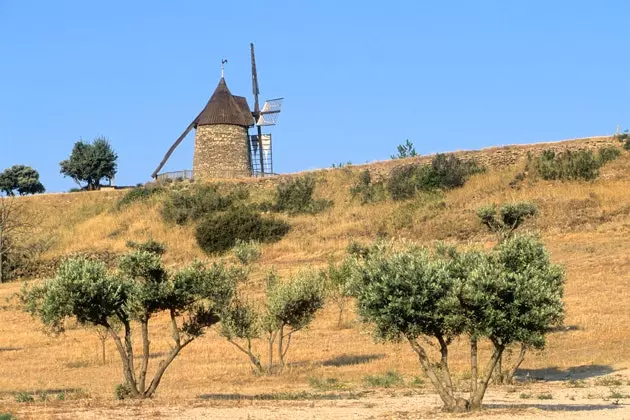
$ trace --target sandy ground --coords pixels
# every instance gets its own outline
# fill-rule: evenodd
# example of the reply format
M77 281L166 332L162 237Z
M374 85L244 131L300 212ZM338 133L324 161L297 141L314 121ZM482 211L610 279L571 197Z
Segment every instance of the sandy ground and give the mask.
M626 400L630 386L607 386L575 384L564 382L548 382L489 390L485 402L485 409L479 412L454 415L440 412L440 399L428 389L420 390L384 390L370 391L355 399L280 401L254 401L250 400L228 401L194 399L177 403L169 403L158 400L135 402L115 402L84 400L43 403L19 404L5 400L0 402L9 404L8 410L19 419L156 419L160 418L191 419L386 419L479 418L504 419L517 417L523 419L543 418L598 419L630 419L630 399Z

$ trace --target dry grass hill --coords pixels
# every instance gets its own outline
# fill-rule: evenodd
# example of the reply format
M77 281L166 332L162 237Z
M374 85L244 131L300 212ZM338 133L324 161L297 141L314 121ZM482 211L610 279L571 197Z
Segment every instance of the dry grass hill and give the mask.
M458 154L474 157L488 166L488 172L473 176L464 187L438 194L421 194L412 200L361 205L348 191L364 168L382 174L415 158L316 171L318 197L334 201L332 208L315 215L282 216L293 226L289 234L277 243L264 245L261 262L253 271L248 289L259 290L263 273L272 266L283 276L306 266L323 266L330 259L341 259L350 240L370 242L379 234L429 245L438 240L460 245L473 244L490 247L495 239L478 222L475 211L480 205L529 200L537 205L540 215L526 224L524 229L539 232L555 260L566 268L566 330L551 335L545 352L528 355L522 367L527 379L514 386L493 387L487 400L492 408L483 414L499 418L517 414L521 416L629 416L624 399L630 391L626 370L630 365L630 151L603 167L596 181L525 181L515 188L509 184L524 167L527 152L549 148L596 148L614 142L610 137L544 145L514 146ZM254 418L395 417L413 418L437 416L438 400L428 383L410 385L421 373L417 359L407 344L374 344L368 330L348 314L345 328L337 329L335 307L327 305L310 329L297 335L289 355L290 369L282 375L255 376L245 358L212 330L189 346L168 370L154 400L142 402L114 401L113 386L123 378L114 344L107 342L105 364L101 360L99 339L93 331L76 328L57 338L44 334L40 324L21 311L12 296L21 289L21 281L0 285L0 413L10 411L20 418L147 418L174 417L197 418ZM71 253L123 253L127 240L142 241L150 237L167 244L166 266L181 266L196 258L209 259L196 245L192 227L166 225L160 216L161 196L120 209L116 205L126 191L101 192L45 195L22 198L32 218L41 222L36 235L51 244L42 259L52 261ZM300 391L319 392L312 384L334 377L341 386L339 400L299 399L287 401L200 399L200 394L257 394L294 395ZM250 201L272 198L277 181L288 176L237 182L223 181L219 188L229 190L237 184L250 190ZM58 392L69 389L65 401L16 403L15 394L23 391ZM394 370L404 378L404 384L385 389L371 387L364 379L369 375L381 375ZM466 377L467 356L465 342L452 349L454 376ZM165 320L158 320L160 334L152 339L155 352L168 350ZM570 412L545 409L555 404Z

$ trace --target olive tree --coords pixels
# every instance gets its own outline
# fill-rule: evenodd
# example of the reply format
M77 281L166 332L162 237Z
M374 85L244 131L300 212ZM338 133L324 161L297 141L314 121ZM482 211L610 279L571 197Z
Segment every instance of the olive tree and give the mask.
M551 264L543 245L535 238L528 236L512 236L489 254L474 251L458 252L454 249L439 248L435 254L411 245L402 250L393 250L383 247L377 253L374 249L357 267L355 275L358 312L364 321L373 324L376 336L380 339L392 341L406 340L417 355L422 369L437 391L447 411L463 411L480 408L482 401L496 365L507 346L515 342L525 342L540 348L545 344L545 334L563 319L562 293L564 277L561 268ZM449 346L455 337L469 335L471 347L471 382L469 399L456 395L448 364ZM489 339L493 346L493 351L482 377L478 376L477 343L481 339ZM424 344L432 341L436 344L440 355L437 361L432 360Z
M61 265L53 279L24 290L22 294L27 310L53 332L63 332L65 319L73 318L86 327L103 327L113 341L120 356L127 390L132 398L148 398L154 394L167 368L186 346L203 334L207 328L218 323L224 307L233 297L240 272L217 264L207 267L197 262L172 274L165 270L158 254L140 250L121 257L118 270L109 273L103 263L83 258L68 259ZM170 335L173 341L170 350L153 371L153 377L148 381L150 354L150 321L162 312L170 318ZM136 349L132 340L132 331L137 328L141 331L141 350ZM136 352L141 354L140 366L136 366Z
M487 227L492 232L498 235L499 240L504 240L512 236L515 230L523 224L528 219L537 215L538 211L535 203L525 202L517 202L515 203L505 203L499 208L493 204L481 207L477 211L477 215L481 223Z
M353 260L348 258L343 260L339 265L329 262L328 267L322 271L322 275L329 299L332 300L338 309L337 328L341 329L343 325L343 318L344 312L349 301L352 296L352 286Z
M308 327L314 318L317 311L323 307L325 296L319 276L315 272L305 271L286 281L281 281L273 272L268 276L265 301L259 304L249 301L242 297L234 299L222 315L223 319L221 333L232 344L247 355L254 369L259 373L281 372L285 366L285 358L290 346L292 336L299 331ZM267 340L268 356L266 367L259 355L254 350L252 341L264 338ZM277 357L278 363L275 367L273 362Z

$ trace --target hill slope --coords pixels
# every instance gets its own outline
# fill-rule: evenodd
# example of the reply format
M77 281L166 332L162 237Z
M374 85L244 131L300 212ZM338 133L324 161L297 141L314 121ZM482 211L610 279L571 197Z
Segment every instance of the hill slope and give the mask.
M509 184L522 169L527 151L549 146L533 145L460 153L478 158L490 167L486 173L473 176L464 187L440 194L422 194L412 200L361 205L348 191L364 167L381 174L409 160L317 171L317 196L335 202L329 210L316 215L284 216L292 226L291 232L278 243L265 245L260 266L251 274L254 289L267 269L273 266L281 274L291 273L306 265L318 266L342 257L350 240L371 241L379 234L429 244L439 240L465 245L471 243L491 246L494 239L478 222L474 211L481 205L525 200L535 202L541 214L524 228L538 232L551 251L552 259L566 267L567 331L553 334L543 355L529 355L522 367L535 376L544 376L556 368L560 376L574 372L607 372L628 366L630 342L630 259L628 255L630 224L630 152L603 168L596 182L525 182L515 189ZM410 379L421 372L412 352L405 345L375 344L359 325L337 331L334 308L328 306L318 317L313 328L297 336L289 357L294 367L283 376L259 377L252 375L245 359L213 332L191 345L166 373L158 397L172 404L205 392L243 392L258 393L271 390L299 390L308 388L308 377L334 377L361 388L363 376L393 369ZM53 260L74 252L124 252L126 240L142 241L150 237L168 244L167 265L181 265L195 258L207 259L195 243L192 227L163 224L160 214L161 196L120 209L116 206L125 191L35 196L23 199L31 215L41 222L40 236L52 244L43 259ZM81 388L89 391L92 399L109 401L114 379L121 376L113 345L107 343L107 364L98 362L99 343L95 334L78 328L57 339L43 335L38 324L17 309L15 301L0 307L0 355L3 359L0 380L0 400L7 402L12 391L54 388ZM278 178L221 183L220 189L231 189L237 184L250 190L253 201L271 198ZM458 343L454 352L454 369L463 376L466 364L465 343ZM552 144L555 148L597 147L613 142L609 139ZM19 290L19 283L0 284L0 299L7 298ZM167 339L155 336L156 351L167 348Z

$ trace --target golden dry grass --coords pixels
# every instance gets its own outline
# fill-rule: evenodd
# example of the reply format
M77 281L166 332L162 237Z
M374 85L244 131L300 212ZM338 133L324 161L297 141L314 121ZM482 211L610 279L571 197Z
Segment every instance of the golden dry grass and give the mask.
M378 232L427 244L440 240L461 244L492 245L493 239L477 222L474 210L483 204L525 200L536 202L541 214L524 228L539 232L551 251L553 260L566 266L566 325L574 327L570 331L551 334L546 351L526 358L524 369L572 368L592 365L625 368L630 360L630 259L628 255L630 224L630 154L626 153L618 160L606 166L596 182L526 182L517 190L508 185L521 168L521 164L493 170L473 177L464 187L441 195L422 196L408 202L361 205L347 193L360 168L344 168L317 172L320 196L334 201L334 206L323 214L287 217L294 229L280 242L264 246L262 260L252 275L251 290L258 288L263 271L273 266L283 275L307 266L321 266L331 258L341 258L349 240L372 241ZM408 380L421 373L415 356L405 344L375 344L366 328L354 322L354 314L348 314L349 328L337 330L335 308L329 304L318 316L311 329L297 334L289 355L291 369L279 376L253 376L245 357L212 330L188 347L167 371L154 401L177 405L205 393L258 393L309 390L308 377L335 377L356 389L364 388L363 377L395 369ZM89 404L112 404L114 384L121 382L121 371L113 343L107 343L107 363L100 363L100 342L93 331L76 328L57 338L44 335L39 324L18 308L11 296L19 291L20 283L0 284L0 404L15 405L12 401L13 392L41 389L81 388L87 392ZM165 226L159 214L159 197L118 211L115 206L124 191L37 196L24 199L31 215L41 221L40 235L51 237L54 245L44 256L49 259L73 252L104 249L123 253L126 240L145 240L150 236L169 245L165 264L176 267L197 258L206 258L194 242L192 227ZM153 326L152 352L159 353L169 348L166 320L158 318ZM462 376L467 368L466 342L455 343L452 353L453 372ZM257 197L271 196L275 180L246 182Z

